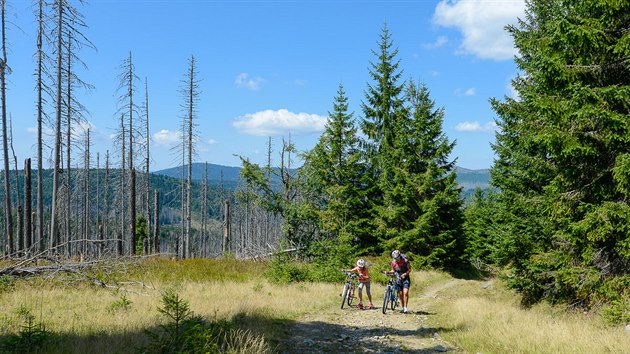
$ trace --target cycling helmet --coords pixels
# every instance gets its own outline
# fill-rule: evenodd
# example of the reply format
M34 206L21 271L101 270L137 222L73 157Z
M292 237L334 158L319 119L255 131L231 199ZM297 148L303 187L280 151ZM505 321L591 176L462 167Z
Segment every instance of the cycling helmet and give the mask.
M363 259L359 259L357 262L357 266L361 268L363 268L365 265L365 260Z
M394 250L391 254L392 258L398 260L400 256L400 251L398 250Z

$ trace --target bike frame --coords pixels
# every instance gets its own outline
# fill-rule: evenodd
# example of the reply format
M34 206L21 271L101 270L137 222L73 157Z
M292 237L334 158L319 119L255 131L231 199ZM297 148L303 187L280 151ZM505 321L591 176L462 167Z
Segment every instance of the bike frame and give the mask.
M385 291L383 299L383 304L382 311L384 315L387 310L388 304L393 312L398 304L399 300L399 294L400 290L398 286L400 276L396 273L393 274L386 274L389 278L385 288Z
M346 280L341 294L342 300L341 305L341 309L343 309L345 304L352 307L352 303L355 297L355 293L357 288L358 275L352 272L344 271L346 275Z

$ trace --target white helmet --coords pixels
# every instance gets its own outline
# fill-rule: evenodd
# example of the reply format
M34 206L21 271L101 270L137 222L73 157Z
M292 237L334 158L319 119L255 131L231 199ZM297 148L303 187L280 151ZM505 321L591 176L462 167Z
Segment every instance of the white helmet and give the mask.
M391 254L392 258L397 260L398 258L399 260L400 255L400 251L398 250L394 250Z
M365 265L365 260L363 259L359 259L357 262L357 266L361 268L363 268Z

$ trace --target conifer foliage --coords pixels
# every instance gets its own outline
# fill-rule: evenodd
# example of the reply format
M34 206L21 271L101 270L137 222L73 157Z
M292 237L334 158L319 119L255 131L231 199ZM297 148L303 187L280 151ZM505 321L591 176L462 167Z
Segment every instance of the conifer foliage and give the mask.
M492 170L493 183L501 190L495 224L498 243L494 257L498 262L513 265L515 269L514 286L523 291L531 301L545 297L552 300L588 304L597 299L607 282L628 283L630 272L630 232L628 228L630 191L630 99L630 2L590 1L529 1L526 16L517 26L508 28L521 55L516 60L521 73L512 83L519 97L492 101L500 129L494 148L498 158Z
M442 131L443 110L435 108L427 86L401 80L402 73L389 29L385 26L380 37L379 50L373 52L376 58L368 70L373 83L368 84L362 106L363 116L359 123L364 138L360 142L352 125L351 114L346 113L347 99L341 87L333 105L335 109L330 115L328 125L315 148L306 155L305 171L315 186L321 186L310 200L316 200L321 223L324 229L335 232L342 242L351 241L359 253L388 252L397 247L417 257L419 264L436 267L453 266L459 263L464 252L462 225L463 215L453 162L448 160L454 144L450 143Z

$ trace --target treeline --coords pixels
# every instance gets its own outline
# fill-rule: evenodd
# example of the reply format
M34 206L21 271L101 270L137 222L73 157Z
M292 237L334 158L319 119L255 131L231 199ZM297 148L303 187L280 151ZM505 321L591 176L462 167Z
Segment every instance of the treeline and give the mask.
M604 309L603 313L612 321L630 321L630 27L630 3L598 0L582 1L533 1L528 2L526 16L508 29L520 53L515 60L521 72L512 82L517 96L491 100L499 128L493 148L497 156L491 170L492 188L477 191L465 208L459 192L453 160L448 159L454 144L442 133L443 109L436 108L425 85L404 77L388 27L384 28L370 65L360 115L348 111L348 98L341 84L329 112L329 122L317 145L304 155L305 164L293 178L283 178L283 188L278 191L270 188L270 169L243 161L247 196L268 210L283 216L287 239L308 258L333 266L351 264L355 256L386 253L398 248L412 257L415 266L460 269L473 265L480 269L500 269L509 285L523 294L526 305L543 299L589 310ZM289 142L283 152L292 149Z
M93 152L87 108L79 100L79 92L92 89L92 85L82 80L79 74L88 67L81 57L81 51L97 48L84 33L88 26L80 10L85 1L55 0L51 1L35 0L33 17L38 35L32 45L35 60L33 96L37 130L37 154L31 167L31 156L23 160L14 154L11 124L9 117L10 105L6 100L7 76L11 74L6 23L7 9L12 9L8 1L0 1L1 33L0 88L3 160L3 236L0 240L4 257L12 258L35 257L63 258L76 257L80 258L115 257L154 253L171 253L177 257L215 256L231 252L244 256L256 256L276 248L280 238L277 218L268 215L264 229L251 227L252 221L262 219L259 213L235 203L233 191L210 187L207 175L199 185L192 182L192 164L196 149L200 77L195 56L189 58L179 88L173 88L181 100L180 129L181 142L172 152L182 169L177 187L163 188L173 181L151 175L149 78L140 79L131 51L123 55L117 74L111 79L117 81L117 105L113 107L114 147L103 154ZM51 142L45 143L45 131L52 132Z

